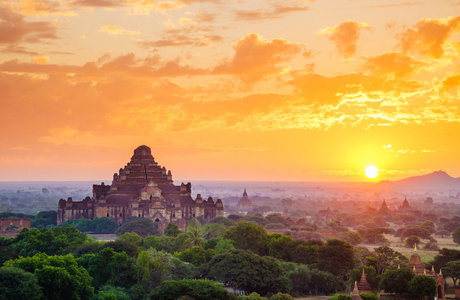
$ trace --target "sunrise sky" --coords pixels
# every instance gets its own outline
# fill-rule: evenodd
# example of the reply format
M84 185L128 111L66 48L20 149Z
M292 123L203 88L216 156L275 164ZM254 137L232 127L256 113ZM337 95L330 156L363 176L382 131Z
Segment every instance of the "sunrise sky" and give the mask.
M460 0L401 1L359 0L274 1L260 0L243 1L221 0L21 0L0 2L0 180L87 180L108 179L129 161L134 149L143 144L150 146L157 162L171 170L175 180L256 180L367 181L363 171L369 164L380 168L379 176L373 180L397 179L442 169L455 177L460 177Z

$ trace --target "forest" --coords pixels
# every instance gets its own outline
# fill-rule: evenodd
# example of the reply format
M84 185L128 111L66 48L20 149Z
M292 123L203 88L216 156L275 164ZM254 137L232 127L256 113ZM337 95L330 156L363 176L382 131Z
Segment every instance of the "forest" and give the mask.
M0 287L3 299L221 299L291 299L295 297L313 295L332 295L336 298L348 298L354 282L359 281L363 268L367 280L374 292L380 291L392 294L417 296L434 295L437 287L428 276L414 276L408 267L409 263L407 256L385 245L370 249L359 246L360 242L386 234L383 229L368 229L357 232L345 231L344 239L315 240L311 239L294 239L290 234L270 233L263 225L287 222L280 214L218 217L208 221L201 218L190 221L186 232L180 231L177 225L170 223L162 233L154 222L148 219L134 217L127 219L120 227L109 218L70 220L56 227L54 211L38 213L32 220L32 229L24 229L14 238L0 237ZM460 250L441 248L435 258L424 266L430 270L432 265L437 272L442 268L443 275L456 283L460 277ZM407 236L406 241L416 234L434 240L427 229L431 223L424 221L418 226L412 226L394 235ZM115 232L117 237L114 241L98 242L83 231L103 233ZM375 299L376 295L361 294L363 299ZM334 222L329 225L339 227L340 223ZM2 213L3 218L14 214Z

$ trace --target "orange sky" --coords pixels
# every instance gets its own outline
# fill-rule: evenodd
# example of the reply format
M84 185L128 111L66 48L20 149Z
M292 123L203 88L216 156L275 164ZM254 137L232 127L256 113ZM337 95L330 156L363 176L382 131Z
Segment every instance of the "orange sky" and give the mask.
M372 0L318 0L314 1L150 0L0 0L0 180L96 180L109 178L129 161L135 147L144 144L150 146L157 162L171 169L175 180L265 180L364 181L364 167L373 164L382 170L376 180L392 180L442 169L456 177L460 177L460 4L458 0L394 1Z

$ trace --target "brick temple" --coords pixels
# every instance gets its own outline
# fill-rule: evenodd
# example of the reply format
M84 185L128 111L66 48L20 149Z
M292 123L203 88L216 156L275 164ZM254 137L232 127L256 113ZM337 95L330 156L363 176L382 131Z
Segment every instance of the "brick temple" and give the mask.
M210 197L204 201L199 193L195 200L191 197L191 183L174 185L171 172L162 167L154 160L149 147L142 145L134 150L134 154L128 164L113 175L112 185L99 184L93 185L93 198L87 197L81 201L73 201L71 197L66 200L60 199L58 207L58 224L70 219L86 218L91 219L103 217L111 218L120 224L129 217L141 217L148 218L158 223L160 229L164 230L168 223L176 223L181 230L185 230L190 220L201 216L208 220L218 216L224 216L223 202L219 198L216 202Z

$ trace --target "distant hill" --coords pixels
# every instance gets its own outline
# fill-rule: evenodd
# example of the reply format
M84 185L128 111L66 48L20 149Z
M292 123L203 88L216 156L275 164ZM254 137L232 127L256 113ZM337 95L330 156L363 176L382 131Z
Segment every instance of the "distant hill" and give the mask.
M429 174L418 176L410 177L403 179L395 181L382 181L376 184L376 187L380 189L395 190L407 190L411 189L424 190L443 190L456 189L460 190L460 178L456 178L452 177L444 171L436 171Z

